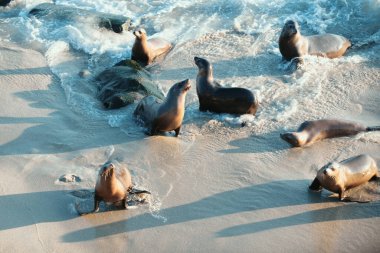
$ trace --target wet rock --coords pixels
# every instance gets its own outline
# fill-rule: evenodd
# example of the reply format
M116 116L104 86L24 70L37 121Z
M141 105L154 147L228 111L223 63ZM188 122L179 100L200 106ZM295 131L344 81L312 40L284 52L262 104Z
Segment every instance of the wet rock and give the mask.
M44 3L38 5L31 10L29 14L34 16L40 19L56 22L57 20L67 22L78 22L78 18L80 18L80 22L94 22L100 28L105 28L113 31L116 33L120 33L124 30L130 30L132 21L128 18L120 15L115 15L81 9L76 8L68 6L51 4L52 3Z
M108 109L116 109L128 105L137 101L148 95L152 95L163 100L164 94L157 84L153 82L152 78L149 72L143 68L136 62L132 60L125 60L102 72L94 79L99 92L98 95L99 100L103 103L104 107Z
M66 175L62 175L59 179L60 182L69 183L77 182L81 182L82 181L80 177L73 174L64 174Z

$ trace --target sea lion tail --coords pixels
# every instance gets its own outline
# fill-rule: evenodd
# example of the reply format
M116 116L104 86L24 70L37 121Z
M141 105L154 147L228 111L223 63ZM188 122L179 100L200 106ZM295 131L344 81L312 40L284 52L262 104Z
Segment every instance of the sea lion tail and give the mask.
M367 132L372 131L380 131L380 126L373 126L371 127L367 127L366 130Z

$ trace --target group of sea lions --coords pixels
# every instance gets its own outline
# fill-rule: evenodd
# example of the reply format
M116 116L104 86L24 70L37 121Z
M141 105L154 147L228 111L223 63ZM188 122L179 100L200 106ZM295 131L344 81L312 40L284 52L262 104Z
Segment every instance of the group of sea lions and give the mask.
M128 85L130 92L149 95L140 100L134 112L134 116L142 121L148 129L148 134L153 135L169 131L175 131L175 136L178 136L184 116L186 95L191 87L190 80L186 79L175 84L170 88L165 98L151 86L142 86L133 81L127 82L122 82L121 86ZM218 113L243 114L255 114L258 108L258 101L250 90L242 88L229 88L223 87L214 80L212 66L210 62L199 57L194 57L194 62L198 69L196 80L196 90L199 101L199 110ZM332 34L305 36L301 35L298 23L292 19L284 24L279 40L279 48L284 60L302 63L302 57L306 55L314 55L323 57L334 58L342 56L351 45L350 41L343 36ZM319 170L309 189L315 191L320 191L322 187L339 194L339 200L345 199L345 191L365 183L374 178L379 178L380 174L374 159L368 155L363 154L338 162L328 163ZM281 133L280 137L294 147L305 147L323 139L330 138L355 135L361 132L374 131L380 131L380 127L368 127L357 123L340 120L329 120L324 119L303 122L296 132ZM130 172L125 168L117 167L112 163L106 163L101 167L95 187L94 208L91 212L98 212L100 201L114 203L126 208L127 204L126 200L129 194L150 193L146 191L133 190ZM143 68L150 65L167 54L173 48L172 44L161 38L148 38L146 31L140 27L134 31L135 41L132 49L131 60L135 61ZM123 17L101 14L98 20L99 26L119 33L125 30L129 30L130 21ZM121 105L128 104L135 98L139 98L139 94L126 97L116 94L108 92L108 87L105 83L101 87L105 108L117 108ZM63 9L53 4L42 4L31 10L30 15L46 16L56 13L63 16L75 9ZM6 6L11 0L0 1L0 6ZM120 79L125 79L124 75L120 75ZM85 215L90 212L80 212ZM102 79L97 81L108 82ZM142 74L138 73L139 79ZM134 86L130 86L132 82Z
M196 89L199 100L199 110L219 113L244 114L255 114L259 103L251 91L241 88L226 88L214 81L211 63L199 57L194 57L195 64L198 68L198 73L196 79ZM185 99L187 91L191 88L190 80L186 79L173 85L164 100L153 96L147 96L139 102L134 112L134 116L141 120L148 129L148 134L152 135L168 131L174 131L178 137L185 111ZM319 170L309 189L315 191L321 191L322 187L338 194L341 201L345 199L345 192L349 189L360 185L380 176L375 160L368 155L363 154L338 162L328 163ZM286 22L280 36L279 43L280 52L286 60L300 59L304 55L310 54L325 57L333 58L341 56L352 43L342 36L331 34L307 36L301 36L297 22L291 20ZM280 137L294 147L307 147L322 139L356 135L361 132L374 131L380 131L380 127L369 127L349 121L323 119L303 122L296 132L287 132L280 135ZM98 211L100 201L120 203L126 208L126 199L132 188L130 173L125 169L115 173L115 166L111 163L106 163L100 170L95 189L95 203L93 212ZM131 58L144 67L150 65L159 57L163 57L173 48L170 43L160 38L148 39L145 29L137 29L134 33L136 38L132 50ZM137 193L150 193L146 191L137 191Z

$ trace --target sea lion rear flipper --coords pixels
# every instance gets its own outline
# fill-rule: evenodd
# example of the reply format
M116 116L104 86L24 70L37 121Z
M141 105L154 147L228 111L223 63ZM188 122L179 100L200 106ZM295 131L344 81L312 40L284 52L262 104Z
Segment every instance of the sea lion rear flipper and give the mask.
M318 192L322 190L322 187L319 180L316 178L315 178L312 183L309 187L310 190L314 191L318 191Z
M180 130L181 126L176 129L175 130L175 137L178 137Z

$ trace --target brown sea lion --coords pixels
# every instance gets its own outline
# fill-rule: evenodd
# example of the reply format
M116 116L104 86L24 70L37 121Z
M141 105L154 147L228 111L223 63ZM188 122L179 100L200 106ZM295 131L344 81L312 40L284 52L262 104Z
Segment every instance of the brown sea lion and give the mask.
M303 36L301 35L299 26L297 22L292 20L288 20L285 24L282 30L279 40L279 48L283 58L289 61L295 58L301 57L305 55L314 55L331 58L336 58L342 56L351 45L351 42L343 36L332 34L327 34L308 36Z
M214 82L212 66L207 60L198 57L194 57L195 64L197 65L199 70L197 75L196 84L196 88L199 101L199 111L209 111L218 113L243 114L255 114L258 107L258 102L253 93L247 89L241 88L225 88L215 81Z
M121 207L126 208L127 206L126 200L129 193L133 192L133 194L148 193L150 192L146 191L132 190L132 184L131 175L128 169L121 167L117 168L113 163L108 162L103 165L99 171L97 181L95 187L94 205L94 209L90 212L80 213L80 215L83 215L91 213L98 212L99 208L100 200L108 203L112 203L117 205L121 205Z
M330 119L322 119L324 120L307 121L303 122L298 129L297 132L287 132L279 135L281 138L290 144L294 147L300 147L309 146L316 142L327 138L331 138L356 135L361 132L376 131L380 131L380 127L366 127L363 125L358 123L347 121Z
M329 163L321 168L317 173L317 176L309 187L310 190L317 191L321 191L322 187L332 192L339 194L339 199L342 200L345 198L345 191L351 188L358 186L367 182L372 179L380 177L380 174L377 167L376 163L374 159L368 155L362 154L339 162L335 162Z
M152 63L159 56L163 57L169 52L172 47L172 44L161 38L155 38L147 39L147 35L144 29L141 28L134 31L135 39L132 49L131 59L136 61L144 67Z
M173 85L170 89L164 101L163 102L159 99L153 96L148 96L141 100L137 106L134 112L135 117L143 121L144 123L150 130L149 134L154 135L164 131L175 131L175 136L177 137L179 133L182 123L185 111L185 99L187 92L191 87L189 79L180 82Z

